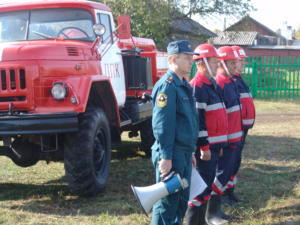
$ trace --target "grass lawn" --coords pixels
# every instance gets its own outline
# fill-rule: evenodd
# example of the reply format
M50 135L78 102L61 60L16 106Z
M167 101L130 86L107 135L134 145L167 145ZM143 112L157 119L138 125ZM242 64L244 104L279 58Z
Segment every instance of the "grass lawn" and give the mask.
M33 224L37 225L52 224L64 225L69 224L79 224L86 225L90 224L109 225L143 225L150 224L150 217L146 217L140 209L130 189L130 184L141 186L149 185L154 183L154 172L150 160L144 157L142 153L138 151L139 145L139 139L125 139L123 145L113 150L113 157L109 182L105 191L95 198L81 198L71 195L68 191L64 177L63 163L50 163L40 162L33 167L21 168L14 165L8 158L0 157L0 224ZM255 126L249 133L243 157L243 163L239 175L237 193L251 201L233 208L225 207L226 212L233 213L237 217L229 224L236 225L300 225L300 102L274 102L258 100L255 102L257 109L257 118Z

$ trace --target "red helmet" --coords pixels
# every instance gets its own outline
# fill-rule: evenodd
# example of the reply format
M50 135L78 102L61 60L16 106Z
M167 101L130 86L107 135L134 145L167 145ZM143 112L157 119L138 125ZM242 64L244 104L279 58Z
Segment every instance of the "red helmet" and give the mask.
M238 54L239 58L246 58L247 56L243 48L242 48L238 46L232 46L232 49L236 51Z
M193 57L193 61L195 61L204 58L214 57L218 57L218 54L216 49L213 45L209 44L201 44L197 46L194 51L196 53L198 53L198 55L194 55Z
M221 60L235 60L240 59L238 53L234 49L229 46L223 46L218 49L218 55L219 53L218 59Z

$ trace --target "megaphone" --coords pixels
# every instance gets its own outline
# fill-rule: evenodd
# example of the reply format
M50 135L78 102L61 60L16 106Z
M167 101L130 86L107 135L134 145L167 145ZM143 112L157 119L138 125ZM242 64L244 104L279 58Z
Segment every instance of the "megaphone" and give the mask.
M146 215L150 212L153 205L155 203L162 198L171 194L175 193L188 187L188 181L184 178L182 179L179 174L172 173L170 177L170 174L167 179L165 179L162 181L153 185L144 187L136 187L132 185L131 186L133 192L143 210L143 211Z

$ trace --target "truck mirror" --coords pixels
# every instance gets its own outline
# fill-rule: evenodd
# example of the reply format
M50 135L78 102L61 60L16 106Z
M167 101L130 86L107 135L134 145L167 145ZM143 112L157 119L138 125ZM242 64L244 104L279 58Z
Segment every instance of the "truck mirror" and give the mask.
M118 16L118 37L121 39L127 39L131 38L132 34L131 36L130 16L126 15L122 15Z
M93 25L93 27L94 33L98 36L102 36L105 32L106 30L104 25L100 24L97 24Z

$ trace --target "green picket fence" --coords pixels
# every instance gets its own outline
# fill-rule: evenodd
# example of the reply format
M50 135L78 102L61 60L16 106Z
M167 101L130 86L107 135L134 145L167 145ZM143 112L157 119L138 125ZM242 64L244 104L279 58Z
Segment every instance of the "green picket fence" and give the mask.
M254 97L257 98L287 99L295 99L299 98L300 94L300 57L249 57L247 60L247 65L245 66L244 75L243 77L248 84Z
M248 57L243 76L244 79L249 86L251 91L254 98L291 99L298 99L300 95L300 57ZM190 73L190 79L194 76L196 72L196 67L194 63L192 69Z

